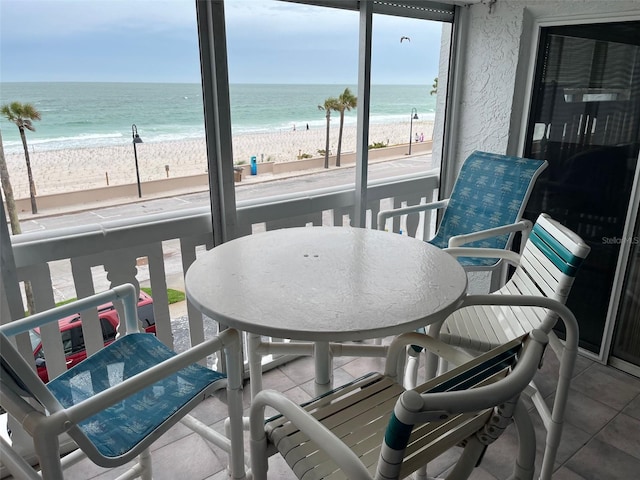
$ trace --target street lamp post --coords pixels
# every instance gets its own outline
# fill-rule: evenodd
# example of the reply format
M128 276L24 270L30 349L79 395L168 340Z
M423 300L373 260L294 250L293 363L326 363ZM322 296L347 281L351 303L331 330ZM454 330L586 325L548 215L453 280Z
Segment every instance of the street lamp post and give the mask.
M141 184L140 179L138 162L136 144L143 142L138 134L136 125L132 123L132 131L133 145L134 153L137 184L138 195L140 199L142 197L141 190Z
M413 141L412 136L412 124L414 119L418 121L417 109L412 107L411 111L410 120L410 133L409 144L408 155L410 155L411 154L412 142Z

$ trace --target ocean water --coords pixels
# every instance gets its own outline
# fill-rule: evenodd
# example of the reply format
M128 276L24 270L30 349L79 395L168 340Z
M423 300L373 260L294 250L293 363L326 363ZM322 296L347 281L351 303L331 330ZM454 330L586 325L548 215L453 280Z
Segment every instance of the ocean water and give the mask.
M0 83L0 105L16 101L33 104L41 114L41 120L34 122L35 132L27 132L28 143L31 149L48 150L118 145L131 142L132 124L136 125L139 134L144 142L159 142L204 137L204 127L201 85L197 84L119 83ZM324 128L326 124L325 112L317 108L326 98L339 95L347 85L290 85L232 84L230 88L232 129L234 135L306 128ZM409 120L412 108L416 108L420 118L434 119L436 96L429 94L431 86L393 85L373 85L371 91L371 123L395 123ZM22 146L16 126L2 117L0 123L5 153L20 152ZM356 124L356 110L345 113L345 124ZM332 111L332 127L338 124L338 114ZM349 85L350 90L356 95L357 86Z

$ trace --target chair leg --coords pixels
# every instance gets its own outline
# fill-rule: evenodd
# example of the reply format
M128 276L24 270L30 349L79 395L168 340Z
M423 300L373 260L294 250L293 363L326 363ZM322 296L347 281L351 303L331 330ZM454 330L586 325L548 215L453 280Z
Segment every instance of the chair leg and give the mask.
M567 330L564 350L558 357L560 361L560 365L557 385L550 420L548 424L545 447L540 475L540 480L547 480L552 478L555 461L560 443L563 428L565 411L569 394L569 388L577 354L578 335L576 322L570 323L565 320L565 325Z
M417 377L419 365L420 357L420 352L417 352L414 348L409 347L408 352L408 359L407 359L404 377L404 387L407 389L412 389L416 387L417 383Z
M414 476L415 480L428 480L427 473L427 466L422 466L415 472Z
M0 455L2 459L2 464L4 465L14 478L22 478L26 480L41 480L41 478L33 469L11 446L1 435L0 438Z
M425 379L429 379L434 378L437 374L440 357L426 350L425 371ZM428 328L427 333L432 337L438 339L440 335L440 333L444 319L440 321L430 325Z
M114 479L117 480L136 480L134 479L148 480L152 480L152 472L151 455L149 449L145 449L137 458L135 464L129 469Z
M34 435L34 448L40 463L41 473L43 480L64 480L62 468L60 461L60 457L59 448L60 450L59 437L56 435Z
M437 374L439 362L439 357L436 355L427 351L426 353L425 374L425 379L429 379L434 378Z
M449 362L442 358L440 358L438 364L438 369L436 373L437 375L441 375L449 370Z
M254 480L267 480L268 463L267 446L266 436L263 430L258 432L254 429L251 430L250 447L250 452L251 472ZM265 411L261 409L262 412Z
M152 468L152 464L151 455L149 449L143 450L139 456L139 464L142 470L141 480L153 480Z
M529 414L526 407L520 398L514 412L513 418L517 430L519 447L518 454L514 468L512 480L530 480L534 477L535 467L536 445L536 438L534 428Z
M486 448L486 445L480 442L476 436L474 434L465 441L467 442L460 457L452 469L446 477L446 480L461 480L469 478Z
M243 360L241 351L238 348L234 355L227 350L227 366L228 370L227 393L227 399L229 411L229 427L230 453L229 451L230 477L233 479L241 479L246 478L245 466L244 449L243 405L242 398L242 392L243 386L242 382Z
M507 280L508 264L505 262L500 262L503 264L498 268L494 269L490 271L490 279L489 293L494 292L500 288L505 284Z

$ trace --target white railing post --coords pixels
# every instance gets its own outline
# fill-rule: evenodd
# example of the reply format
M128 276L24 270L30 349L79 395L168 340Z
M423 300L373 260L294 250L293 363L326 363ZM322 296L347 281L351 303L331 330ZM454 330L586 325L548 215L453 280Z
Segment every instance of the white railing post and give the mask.
M11 237L18 279L31 280L38 309L53 307L55 292L72 280L73 290L66 297L84 297L122 283L133 283L138 289L141 282L150 280L155 298L154 309L158 337L169 346L173 346L173 337L166 293L167 275L183 275L196 257L198 249L212 248L210 212L208 207L54 230L48 230ZM355 204L355 185L344 185L324 189L247 201L238 203L238 232L249 234L253 231L294 226L315 225L349 225L344 216L352 217ZM370 182L367 194L367 226L376 228L377 212L405 202L434 201L438 186L438 173L426 173L418 175L408 175ZM50 336L43 331L43 345L47 346L47 364L64 369L64 356L59 334ZM189 344L198 344L205 338L203 316L191 306L187 304L187 319L189 331ZM92 350L101 346L100 326L88 327L89 339L87 347ZM181 261L172 263L164 248L169 241L179 245ZM268 363L262 363L265 370L290 359L285 357L269 356ZM430 219L423 218L424 225L421 231L425 239L430 233ZM30 445L18 445L19 451L24 452L25 458L29 456ZM410 220L411 230L417 229L419 223ZM142 258L146 258L149 268L137 262ZM28 440L17 436L14 440L20 444Z
M158 337L171 347L173 343L166 292L167 276L184 274L197 255L196 251L201 248L211 248L211 226L208 206L193 209L55 230L48 230L11 237L18 275L21 280L32 280L39 305L49 305L60 281L59 272L70 269L74 288L66 297L83 297L122 283L132 283L138 287L142 281L150 281L156 298L154 308ZM248 232L310 224L317 225L349 225L345 215L351 217L355 203L355 185L344 185L317 190L238 202L238 231ZM367 195L367 226L375 228L377 211L405 202L413 203L433 200L439 184L437 173L426 173L419 175L407 175L370 182ZM189 344L200 343L204 337L203 317L188 305ZM171 262L164 249L166 242L176 242L183 262ZM423 218L424 225L421 234L429 235L430 222ZM417 229L418 221L411 221L411 235Z

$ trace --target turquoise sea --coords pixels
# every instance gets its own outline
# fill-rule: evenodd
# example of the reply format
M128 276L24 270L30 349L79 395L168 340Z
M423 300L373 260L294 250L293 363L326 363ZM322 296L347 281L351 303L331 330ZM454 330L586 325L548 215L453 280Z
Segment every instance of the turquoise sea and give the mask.
M0 105L16 101L31 103L40 111L42 118L34 123L36 132L26 132L30 148L45 150L120 145L131 141L131 125L135 123L143 142L159 142L204 137L204 129L201 84L119 83L0 83ZM326 124L325 115L318 107L329 96L338 96L347 86L357 95L356 85L309 85L231 84L230 89L233 135L305 128L324 128ZM412 107L416 108L420 118L433 119L435 114L436 95L430 95L431 86L391 85L373 85L371 92L371 123L395 123L409 120ZM2 116L0 123L5 154L21 151L22 147L17 128ZM345 114L345 124L356 124L356 112L352 111ZM332 124L338 125L338 113L332 113Z

